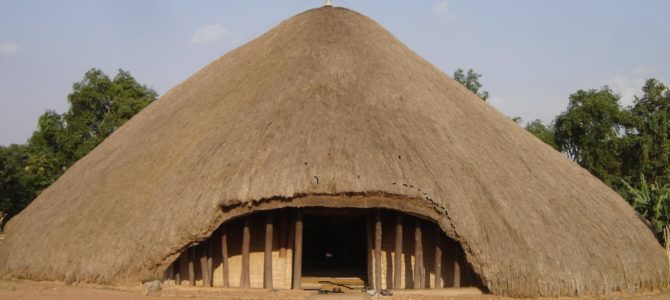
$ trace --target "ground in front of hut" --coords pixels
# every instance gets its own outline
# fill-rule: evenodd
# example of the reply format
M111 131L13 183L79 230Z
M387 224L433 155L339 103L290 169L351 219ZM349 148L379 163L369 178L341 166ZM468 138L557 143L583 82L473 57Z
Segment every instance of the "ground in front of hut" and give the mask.
M164 286L160 292L150 293L142 285L134 288L94 285L90 284L66 285L61 282L39 282L24 280L1 279L0 284L0 299L14 299L37 300L51 299L58 300L86 300L90 299L109 300L115 299L136 300L146 300L159 298L171 300L188 299L277 299L285 300L296 299L321 299L325 300L334 299L386 299L390 300L399 299L425 300L442 299L467 300L510 300L510 298L487 295L479 295L475 292L464 290L448 290L402 291L391 297L370 297L361 292L322 296L313 291L301 291L281 290L271 291L259 289L255 290L229 289L208 288L168 287ZM633 297L613 296L605 299L656 300L670 300L670 290L661 293L642 295ZM573 298L572 299L589 300L592 298ZM568 298L550 298L554 299L570 299Z

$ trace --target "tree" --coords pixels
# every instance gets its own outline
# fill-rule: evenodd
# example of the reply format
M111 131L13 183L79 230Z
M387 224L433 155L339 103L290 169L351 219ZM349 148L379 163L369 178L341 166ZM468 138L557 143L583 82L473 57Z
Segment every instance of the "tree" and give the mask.
M48 110L38 119L38 130L34 132L27 144L26 151L27 157L24 163L24 168L30 188L33 197L42 190L47 187L59 177L68 165L66 163L66 154L64 150L64 136L66 133L66 126L63 120L62 116L53 111Z
M556 150L560 149L556 143L554 130L551 125L545 125L541 120L537 119L525 125L525 129L542 141Z
M620 97L606 86L598 90L580 90L571 95L567 110L557 116L554 123L555 140L559 150L596 176L610 185L614 184L619 174L620 161L619 156L619 138L622 120L624 117L619 102Z
M635 97L634 104L627 112L626 127L626 136L624 140L624 149L622 158L622 173L630 180L642 174L652 182L670 182L670 90L662 83L654 79L648 79L642 89L643 93L642 97Z
M83 80L74 84L72 93L68 95L69 109L62 115L48 109L39 119L37 129L25 145L15 145L0 148L0 211L7 212L7 219L12 217L25 207L43 190L60 177L67 168L89 152L133 116L156 99L157 93L136 81L127 71L120 70L112 80L99 69L90 69L84 76Z
M479 81L482 75L477 73L472 69L468 70L467 75L463 70L459 68L454 72L453 78L469 90L478 96L485 101L489 98L489 93L486 91L480 91L482 85Z
M670 91L667 86L655 79L648 79L642 89L644 95L634 98L633 106L623 109L619 104L619 96L613 93L607 86L597 90L581 90L570 96L570 102L566 111L557 116L554 122L554 138L558 149L617 191L643 216L649 221L660 240L668 243L670 237ZM529 124L528 129L540 137L545 134L543 128L537 124Z
M58 146L61 146L66 165L70 165L89 152L131 117L156 99L157 95L155 91L141 85L126 71L120 70L113 80L98 69L92 69L86 73L83 80L73 85L73 91L68 97L70 108L62 117L66 127Z
M26 206L33 195L32 191L28 187L28 179L24 170L24 166L28 158L26 146L14 144L6 147L0 146L0 212L6 219L22 210ZM2 228L3 223L0 223L0 228Z

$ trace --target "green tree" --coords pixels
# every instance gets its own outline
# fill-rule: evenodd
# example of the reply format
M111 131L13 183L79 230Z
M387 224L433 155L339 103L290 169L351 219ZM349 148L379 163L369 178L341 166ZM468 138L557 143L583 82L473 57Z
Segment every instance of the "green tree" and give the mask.
M619 175L620 160L619 155L620 132L622 127L621 123L624 117L619 102L620 96L614 93L607 86L597 90L580 90L571 95L567 110L557 116L554 123L555 140L559 150L606 183L613 185Z
M73 92L67 97L71 108L61 117L66 125L64 132L58 145L61 149L66 165L70 165L88 153L125 122L142 109L155 100L157 96L156 92L140 84L126 71L121 70L112 80L99 69L92 69L86 73L83 80L73 85Z
M670 218L670 92L667 86L655 79L649 79L642 88L643 96L634 98L633 106L623 109L619 104L619 97L606 87L596 90L581 90L570 96L570 102L567 110L557 116L554 122L554 138L558 149L617 191L643 216L651 223L660 240L668 242ZM537 136L542 136L543 128L529 125Z
M13 144L9 146L0 146L0 214L6 214L6 219L22 210L27 205L29 201L34 195L29 187L27 175L24 169L28 156L26 146ZM4 225L0 222L0 228Z
M635 97L633 107L627 110L626 129L626 136L624 140L622 156L622 172L630 181L642 174L652 182L670 182L670 90L662 83L654 79L648 79L642 89L643 93L642 97Z
M560 150L556 143L554 130L551 125L545 125L541 120L537 119L525 125L525 129L542 141L555 149Z
M67 131L62 116L53 111L48 110L38 119L38 130L35 131L29 140L26 148L27 158L24 163L24 167L30 188L35 194L47 187L59 177L67 166L63 146L64 135Z
M24 208L44 189L60 177L67 168L89 152L133 116L158 98L156 92L139 83L126 71L122 70L112 79L98 69L91 69L84 76L83 80L74 84L72 93L68 95L69 109L64 115L48 110L38 119L38 127L25 145L15 145L0 148L0 211L5 211L10 218Z
M463 70L459 68L454 73L453 78L469 90L480 97L482 100L486 101L489 97L489 93L486 91L480 91L482 85L479 80L482 75L477 73L472 69L468 70L467 75Z

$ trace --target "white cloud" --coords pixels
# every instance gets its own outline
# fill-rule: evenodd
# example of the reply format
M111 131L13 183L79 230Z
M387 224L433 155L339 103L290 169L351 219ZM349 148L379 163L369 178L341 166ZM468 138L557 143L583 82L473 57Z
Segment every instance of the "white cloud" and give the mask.
M2 42L4 43L0 43L0 57L3 57L13 55L17 53L22 49L16 44L8 42Z
M487 102L495 107L503 107L506 102L504 98L498 97L492 97L488 99Z
M441 0L436 2L433 8L433 13L439 15L445 15L448 11L448 6L449 8L448 1L449 0Z
M201 45L210 43L219 40L223 38L229 34L227 30L220 24L210 24L212 25L207 25L197 29L193 36L191 40L191 44L196 45Z
M644 66L639 66L624 74L619 74L613 77L609 82L613 91L621 95L621 102L624 106L633 104L634 95L639 95L643 92L641 90L647 78L650 77L649 71Z

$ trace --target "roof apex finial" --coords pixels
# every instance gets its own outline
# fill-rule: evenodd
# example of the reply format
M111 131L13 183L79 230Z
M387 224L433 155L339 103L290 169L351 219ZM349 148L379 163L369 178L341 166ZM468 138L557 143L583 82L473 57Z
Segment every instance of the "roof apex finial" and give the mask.
M325 5L323 6L327 6L331 7L333 6L332 1L333 0L325 0Z

